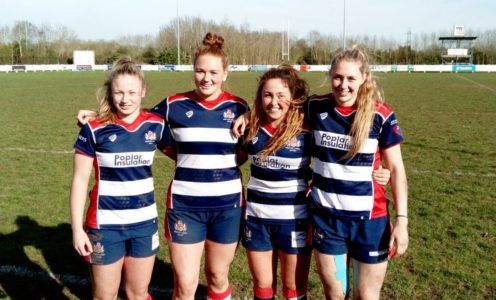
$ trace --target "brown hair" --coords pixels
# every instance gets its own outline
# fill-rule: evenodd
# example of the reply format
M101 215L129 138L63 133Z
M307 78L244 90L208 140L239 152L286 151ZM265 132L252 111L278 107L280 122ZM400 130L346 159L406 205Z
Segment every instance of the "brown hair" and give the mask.
M142 83L142 87L146 89L146 84L145 80L144 75L139 66L128 57L123 57L114 62L111 71L103 85L97 92L97 97L100 103L99 107L97 111L97 117L104 123L113 122L117 118L117 114L116 109L113 103L112 92L112 83L118 76L123 75L128 75L137 76Z
M289 108L275 135L271 138L269 142L262 151L258 155L266 156L274 153L286 144L301 131L304 119L304 103L307 99L308 93L308 84L302 79L297 71L290 65L284 64L274 68L272 68L263 74L259 81L255 100L250 118L250 126L245 143L247 143L254 138L260 128L267 120L262 104L262 93L265 83L271 79L281 79L287 86L291 94L291 99Z
M332 79L332 73L337 64L338 64L342 61L353 62L360 65L360 71L365 79L359 89L355 103L356 111L349 135L352 137L352 145L348 152L344 155L344 159L352 157L357 154L368 138L376 110L376 104L383 103L382 91L381 91L373 77L370 67L369 58L365 49L360 46L353 46L352 49L347 49L337 54L332 60L329 74Z
M227 55L222 48L224 44L224 39L222 36L214 34L209 32L205 36L203 40L202 45L198 47L194 55L194 60L193 64L195 65L197 60L200 56L208 54L219 57L222 59L223 66L224 70L227 70L229 64Z

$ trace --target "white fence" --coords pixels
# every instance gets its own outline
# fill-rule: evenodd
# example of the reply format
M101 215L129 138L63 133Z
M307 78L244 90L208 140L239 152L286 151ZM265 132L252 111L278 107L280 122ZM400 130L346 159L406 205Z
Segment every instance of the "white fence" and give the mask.
M436 72L440 73L445 72L496 72L496 65L372 65L372 70L376 72ZM106 71L111 69L111 65L64 65L58 64L56 65L0 65L0 72L18 72L73 71ZM193 65L141 65L142 71L193 71ZM265 71L277 65L229 65L229 71ZM325 72L329 70L329 65L294 65L295 70L313 72Z

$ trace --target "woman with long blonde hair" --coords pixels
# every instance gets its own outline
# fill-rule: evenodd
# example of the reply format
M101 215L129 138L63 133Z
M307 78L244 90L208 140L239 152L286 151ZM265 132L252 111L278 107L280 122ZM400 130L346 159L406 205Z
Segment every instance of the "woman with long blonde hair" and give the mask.
M353 268L353 299L378 299L385 276L389 258L395 254L399 256L404 254L408 247L407 216L407 181L400 148L403 136L394 113L389 106L384 103L370 68L368 56L364 50L359 47L353 47L338 54L333 60L329 71L332 93L321 96L313 96L309 99L307 117L313 127L314 139L314 169L311 195L312 205L312 244L315 250L316 266L325 290L326 299L343 299L348 297L348 261L351 260ZM383 161L391 173L391 186L395 211L395 224L391 225L385 188L371 178L372 171L380 166Z

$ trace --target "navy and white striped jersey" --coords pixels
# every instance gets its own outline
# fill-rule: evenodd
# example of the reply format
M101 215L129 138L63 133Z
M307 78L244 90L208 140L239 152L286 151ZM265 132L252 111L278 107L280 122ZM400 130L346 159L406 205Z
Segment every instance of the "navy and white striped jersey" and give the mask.
M276 129L267 125L260 128L255 136L246 146L251 164L251 174L248 186L247 199L246 217L251 220L267 223L273 223L294 222L300 220L306 220L308 216L308 206L306 198L308 168L310 163L311 147L311 131L304 130L294 137L283 147L273 154L264 157L257 154L266 147Z
M234 208L242 205L242 186L241 175L236 158L240 143L231 133L232 120L247 111L248 107L244 100L224 91L217 100L209 101L200 98L194 91L169 96L151 110L166 120L170 128L176 143L177 151L175 174L169 188L167 199L167 207L179 210L209 210Z
M154 195L154 187L151 167L156 149L166 148L171 142L170 132L166 126L164 120L151 113L142 111L136 120L131 125L118 120L112 123L102 123L98 119L88 122L81 130L74 147L76 152L94 158L95 183L90 193L90 203L86 217L86 226L90 228L103 229L112 229L144 225L157 219L157 210Z
M376 105L376 112L368 139L364 145L354 157L346 159L341 159L351 147L352 140L349 133L355 113L352 107L337 107L332 98L332 94L321 96L312 96L309 100L307 117L314 131L314 170L311 196L316 207L333 215L354 218L364 218L369 219L388 215L388 201L385 195L385 187L378 184L372 180L372 173L381 163L382 149L390 147L403 142L403 137L397 120L391 108L383 103Z

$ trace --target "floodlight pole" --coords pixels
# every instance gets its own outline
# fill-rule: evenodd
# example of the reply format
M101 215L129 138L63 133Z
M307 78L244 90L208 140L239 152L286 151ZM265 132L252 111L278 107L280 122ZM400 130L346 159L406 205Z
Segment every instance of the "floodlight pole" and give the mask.
M289 64L290 58L290 44L289 37L290 31L289 26L289 19L287 23L286 42L286 46L285 43L285 38L284 27L283 30L282 29L281 40L281 58L283 61L285 56L287 57L287 61ZM285 45L287 48L287 52L285 52ZM284 24L283 23L283 28L284 26Z
M178 0L176 0L176 11L177 29L177 64L179 67L180 63L180 34L179 23L180 25L179 18L179 7Z
M346 48L346 0L343 0L343 50L347 49Z

